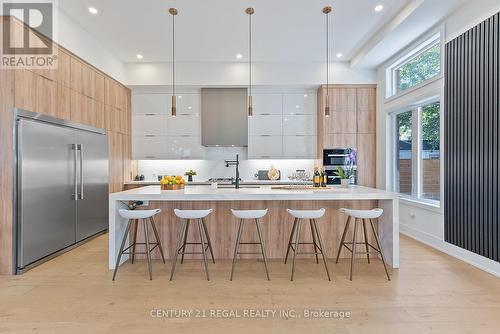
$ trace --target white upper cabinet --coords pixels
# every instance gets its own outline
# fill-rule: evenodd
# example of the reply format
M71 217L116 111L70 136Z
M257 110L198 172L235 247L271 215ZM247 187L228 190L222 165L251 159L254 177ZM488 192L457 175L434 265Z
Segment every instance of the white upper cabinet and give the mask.
M169 108L170 104L170 95L165 94L142 93L144 94L132 94L132 114L167 114L171 112Z
M283 138L280 134L280 136L249 136L248 153L248 159L260 159L283 158Z
M255 115L248 118L248 132L249 136L268 135L282 136L283 130L282 115L272 115L263 114L259 115Z
M166 131L169 136L185 136L187 135L200 137L201 132L200 127L200 117L197 115L191 114L193 115L187 114L177 114L177 117L169 117L167 124L167 131Z
M146 136L132 136L132 159L138 160L157 159L165 159L167 156L167 137L163 136L157 136L150 135Z
M293 159L315 159L316 157L317 136L283 136L283 157Z
M192 93L179 93L176 100L177 102L177 109L176 111L177 115L195 115L199 116L201 111L201 95ZM168 112L171 113L171 96L169 96L167 103Z
M137 136L152 135L163 136L167 136L167 121L169 117L165 114L132 114L132 135Z
M205 148L201 144L201 138L196 136L169 136L167 140L167 159L199 159L204 158L204 152Z
M305 92L307 93L295 94L283 94L283 115L298 114L308 114L315 115L317 110L316 109L316 94L313 92Z
M283 104L282 99L282 94L266 94L258 93L253 95L253 115L282 115Z
M317 129L316 119L316 115L313 114L309 115L296 114L292 115L287 115L283 114L283 135L286 136L303 135L307 135L311 136L316 135Z

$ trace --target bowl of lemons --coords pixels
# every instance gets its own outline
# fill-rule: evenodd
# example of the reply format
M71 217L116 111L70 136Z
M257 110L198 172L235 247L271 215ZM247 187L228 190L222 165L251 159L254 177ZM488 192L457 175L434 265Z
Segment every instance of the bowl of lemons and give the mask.
M183 189L185 185L185 181L183 177L179 175L175 176L174 175L170 176L166 175L160 180L161 189L164 190L176 190Z

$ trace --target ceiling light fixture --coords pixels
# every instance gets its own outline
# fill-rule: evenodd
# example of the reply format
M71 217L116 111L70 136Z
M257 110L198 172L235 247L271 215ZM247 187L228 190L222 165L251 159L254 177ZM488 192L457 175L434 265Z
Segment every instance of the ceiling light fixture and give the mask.
M96 15L98 14L98 10L94 7L89 7L88 10L91 14Z
M329 88L329 15L332 11L332 7L328 6L324 7L322 11L325 15L326 21L326 94L325 107L324 114L325 112L325 117L329 117L330 115L330 109Z
M336 57L338 58L342 58L343 56L343 54L341 53L337 53Z
M248 94L249 92L248 99L248 117L252 117L253 115L253 108L252 87L252 16L254 13L254 8L250 7L245 10L245 12L248 16L249 20L249 83Z
M176 106L175 85L175 17L178 13L178 10L175 8L171 8L170 7L169 12L172 16L172 86L171 107L171 115L172 117L176 117Z
M385 7L381 4L378 5L374 7L375 12L379 12L383 10L384 8Z
M237 54L236 57L238 59L242 59L243 55L241 54Z
M138 59L143 59L143 55L141 54L137 54L136 57Z

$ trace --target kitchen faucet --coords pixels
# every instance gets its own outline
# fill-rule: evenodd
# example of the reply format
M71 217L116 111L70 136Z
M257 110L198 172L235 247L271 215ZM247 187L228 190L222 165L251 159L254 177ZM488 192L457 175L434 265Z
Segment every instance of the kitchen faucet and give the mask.
M226 167L233 166L237 167L236 168L236 174L235 183L235 188L238 189L240 188L239 179L239 156L240 155L236 154L236 160L225 160Z

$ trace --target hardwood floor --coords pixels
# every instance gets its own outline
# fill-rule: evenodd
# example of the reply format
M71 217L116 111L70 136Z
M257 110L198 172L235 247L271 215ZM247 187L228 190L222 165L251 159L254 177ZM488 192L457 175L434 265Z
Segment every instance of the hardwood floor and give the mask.
M170 262L165 265L156 260L153 265L153 281L149 281L145 260L121 266L115 282L110 281L112 273L107 270L107 234L38 267L21 276L0 276L0 333L164 333L168 332L187 333L449 333L500 333L500 279L486 273L405 237L401 237L401 269L391 271L392 281L386 281L381 263L376 260L369 265L362 259L358 260L352 283L348 279L348 261L344 259L337 265L329 261L333 282L327 282L323 266L310 259L298 260L295 282L289 282L290 266L276 260L270 263L271 282L266 280L262 262L254 260L243 260L237 263L234 282L229 282L230 261L219 261L210 267L212 282L205 281L201 261L190 260L179 266L173 283L168 281ZM244 309L295 310L302 318L271 317L267 318L197 318L193 317L179 318L151 317L151 310L233 310L243 314ZM302 317L304 308L351 312L349 318L339 319Z

